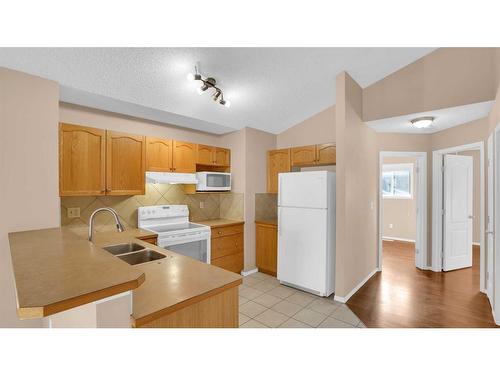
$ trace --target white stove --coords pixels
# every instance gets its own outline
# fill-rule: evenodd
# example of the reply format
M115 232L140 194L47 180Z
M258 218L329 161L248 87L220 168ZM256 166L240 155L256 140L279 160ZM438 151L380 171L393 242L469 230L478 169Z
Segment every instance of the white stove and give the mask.
M138 224L139 228L151 231L158 234L158 246L183 255L191 257L206 263L210 263L210 242L211 230L209 226L189 222L189 211L187 205L159 205L155 206L146 206L138 208Z

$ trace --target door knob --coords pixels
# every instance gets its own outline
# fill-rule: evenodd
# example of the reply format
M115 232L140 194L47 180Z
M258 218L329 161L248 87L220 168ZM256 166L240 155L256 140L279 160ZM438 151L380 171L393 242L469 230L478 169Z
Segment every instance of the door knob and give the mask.
M489 234L494 235L494 231L486 231L485 234Z
M468 217L469 219L473 219L475 217L473 215L469 215Z

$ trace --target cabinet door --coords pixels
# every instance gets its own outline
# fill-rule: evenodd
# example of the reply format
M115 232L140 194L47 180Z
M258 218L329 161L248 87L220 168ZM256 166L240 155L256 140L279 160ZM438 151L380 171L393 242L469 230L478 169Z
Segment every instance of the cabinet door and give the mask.
M196 172L196 157L197 153L196 144L173 140L173 171L181 173L192 173Z
M168 139L157 138L151 137L146 137L146 171L161 172L171 172L172 168L172 140Z
M309 165L313 165L316 161L316 148L313 144L312 146L295 147L291 149L291 165L294 166Z
M334 143L325 143L327 144L322 144L316 145L316 163L324 165L329 164L336 164L336 147Z
M274 150L268 151L267 179L267 193L278 193L278 174L284 172L290 172L290 149L280 149L278 150Z
M197 162L198 164L209 165L213 165L214 163L214 147L200 144L198 144L197 147Z
M105 195L105 130L61 123L59 127L59 190L60 196L80 196L101 195Z
M107 152L106 157L107 161L106 182L108 195L143 195L145 191L145 137L109 131L106 132L107 148Z
M276 276L277 270L277 227L270 225L256 224L256 264L259 270L259 271Z
M218 166L229 166L230 164L230 151L229 149L221 148L217 148L219 147L215 148L215 164Z

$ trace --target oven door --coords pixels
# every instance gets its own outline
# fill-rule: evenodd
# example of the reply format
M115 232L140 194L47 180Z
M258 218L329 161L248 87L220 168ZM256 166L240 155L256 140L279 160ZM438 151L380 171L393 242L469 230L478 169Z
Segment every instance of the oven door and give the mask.
M158 245L159 246L173 252L196 259L205 263L210 264L210 233L201 233L197 234L174 235L167 238L158 238Z

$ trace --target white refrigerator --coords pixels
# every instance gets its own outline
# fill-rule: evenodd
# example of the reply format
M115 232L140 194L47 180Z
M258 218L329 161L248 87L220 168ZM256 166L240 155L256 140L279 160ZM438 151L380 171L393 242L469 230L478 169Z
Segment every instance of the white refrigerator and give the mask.
M309 172L296 172L279 174L278 197L278 265L277 278L283 284L298 288L322 296L329 296L335 291L335 173L324 171L311 171Z

